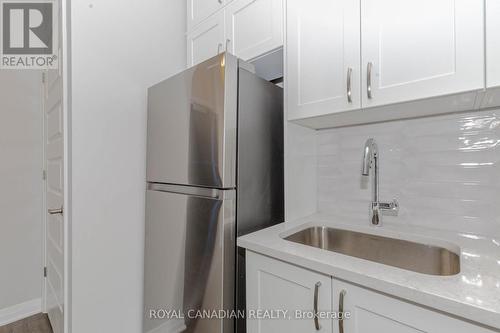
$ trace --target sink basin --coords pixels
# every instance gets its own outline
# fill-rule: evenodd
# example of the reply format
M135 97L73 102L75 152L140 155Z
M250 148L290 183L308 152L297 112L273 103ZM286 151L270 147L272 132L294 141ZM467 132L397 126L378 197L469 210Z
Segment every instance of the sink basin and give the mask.
M457 254L445 248L417 243L409 241L350 231L319 226L320 227L311 227L295 233L284 238L285 240L355 257L416 272L432 275L446 276L458 274L460 271L460 260Z

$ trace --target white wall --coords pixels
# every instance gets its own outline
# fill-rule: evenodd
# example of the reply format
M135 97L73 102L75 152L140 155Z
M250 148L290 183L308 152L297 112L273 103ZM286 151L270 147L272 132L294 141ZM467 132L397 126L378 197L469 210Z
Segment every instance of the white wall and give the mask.
M0 70L0 198L0 265L1 269L0 280L0 310L41 297L42 255L42 176L42 122L41 91L41 72L26 70Z
M380 153L380 190L381 200L388 201L395 197L399 200L401 208L398 217L384 216L385 223L407 224L439 229L488 235L500 235L500 209L498 193L500 189L500 110L485 111L397 121L317 131L318 173L318 211L333 214L341 221L368 224L368 209L371 196L371 183L361 177L361 166L362 150L366 139L372 137L376 139Z
M71 125L72 275L71 301L72 315L72 333L104 332L137 333L141 331L142 310L146 137L146 116L147 88L185 67L186 53L185 30L186 4L184 0L113 1L109 0L91 1L72 1L71 16L71 106Z

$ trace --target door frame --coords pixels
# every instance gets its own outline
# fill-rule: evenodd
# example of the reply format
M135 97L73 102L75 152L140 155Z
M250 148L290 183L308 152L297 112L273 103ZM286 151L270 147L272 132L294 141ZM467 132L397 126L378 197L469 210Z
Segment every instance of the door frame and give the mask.
M63 162L63 169L64 189L63 204L65 211L63 216L64 236L64 333L71 333L71 273L72 255L71 248L72 240L71 217L72 213L71 198L71 166L70 162L71 154L71 112L70 108L71 92L71 78L69 44L71 31L70 26L71 7L70 4L71 0L60 0L61 16L61 42L60 49L62 54L59 54L60 62L59 67L62 72L63 86L63 147L64 151Z
M71 243L71 208L70 191L71 187L70 183L71 179L70 164L71 149L70 140L71 136L70 131L70 101L71 91L69 67L70 61L69 49L70 31L70 0L58 0L61 13L61 31L59 31L61 40L59 56L59 71L63 81L62 93L63 99L62 103L63 155L63 202L64 212L63 216L64 242L63 248L64 252L64 301L63 309L64 319L64 333L71 333L71 264L72 260ZM43 116L42 123L42 175L43 179L42 204L42 250L41 283L42 287L41 292L41 308L43 313L47 313L47 295L46 278L44 275L44 267L47 267L47 248L46 244L47 218L46 181L46 127L45 108L44 103L48 93L47 86L47 74L44 70L42 85L42 104L41 111Z
M47 87L46 82L47 72L45 69L42 73L41 82L41 97L42 127L41 137L42 147L42 159L41 163L42 181L42 209L40 213L42 214L42 251L41 280L42 288L41 305L42 313L47 313L47 300L45 270L47 263L46 235L47 225L47 207L46 184L46 133L45 100L47 97Z

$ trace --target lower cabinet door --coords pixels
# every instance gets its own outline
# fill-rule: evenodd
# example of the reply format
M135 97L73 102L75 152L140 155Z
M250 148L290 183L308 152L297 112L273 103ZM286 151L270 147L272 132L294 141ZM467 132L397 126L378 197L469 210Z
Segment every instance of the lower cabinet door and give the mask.
M331 311L332 300L331 277L314 272L261 255L247 251L246 256L247 300L247 333L332 333L332 318L327 318ZM315 307L320 315L327 312L329 314L317 316L318 320L314 320Z
M334 321L334 333L372 333L376 332L393 333L493 333L493 331L453 317L416 305L360 287L333 279L332 285L333 293L333 306L336 311L343 307L345 319L341 321Z

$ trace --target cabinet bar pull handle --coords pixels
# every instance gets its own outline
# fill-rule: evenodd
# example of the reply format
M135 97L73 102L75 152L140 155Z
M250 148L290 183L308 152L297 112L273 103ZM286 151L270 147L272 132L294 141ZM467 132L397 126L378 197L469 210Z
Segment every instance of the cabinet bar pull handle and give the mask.
M368 99L372 99L372 90L371 75L373 64L372 62L368 62L367 69L367 93Z
M349 67L347 71L347 97L348 103L352 103L352 95L351 82L352 72L352 68Z
M220 54L222 46L222 43L218 43L217 48L217 54Z
M339 328L339 333L344 333L344 325L343 327L344 321L343 323L344 317L344 297L346 294L346 290L342 290L339 295L339 304L338 313L340 317L339 318L338 324Z
M314 306L313 304L314 310L314 323L316 331L321 329L320 323L319 325L318 310L318 297L319 287L321 286L321 282L317 282L315 285L314 294Z
M226 39L225 48L226 46L226 52L229 52L229 47L228 49L229 43L232 41L230 39Z

